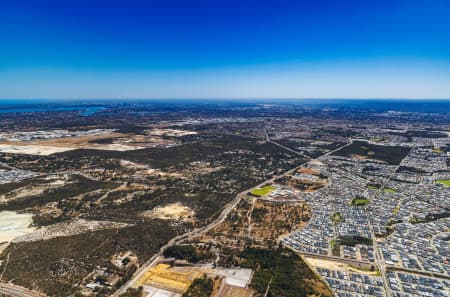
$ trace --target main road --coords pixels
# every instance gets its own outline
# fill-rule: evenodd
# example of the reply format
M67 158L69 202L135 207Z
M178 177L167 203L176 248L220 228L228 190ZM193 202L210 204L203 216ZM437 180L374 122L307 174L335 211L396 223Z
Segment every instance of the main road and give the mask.
M20 286L15 285L8 283L0 283L0 293L8 296L15 297L42 297L47 296L43 294L33 291L30 290Z
M228 215L238 204L245 195L249 192L257 188L259 188L269 183L273 183L277 179L287 175L291 174L303 165L303 164L287 171L280 175L275 176L257 185L243 191L236 195L233 200L226 204L224 208L220 214L214 221L207 225L201 228L196 228L191 231L178 236L172 239L165 245L161 247L158 253L153 256L146 262L141 266L131 279L122 286L113 296L117 296L125 292L129 288L139 279L154 265L158 262L162 255L165 249L172 245L179 244L188 239L194 238L206 233L221 224L225 220Z
M291 174L305 164L303 163L287 171L280 175L275 176L237 194L233 200L226 204L219 216L211 223L201 228L196 228L191 231L178 236L172 239L166 244L160 248L159 252L153 256L140 267L130 280L125 283L119 290L117 290L113 296L116 297L125 292L139 279L153 266L159 261L165 249L172 245L179 244L188 239L191 239L206 233L221 224L232 210L236 207L243 197L249 192L266 184L271 183L284 176ZM352 143L350 138L350 142L317 158L319 159L332 153ZM266 128L264 129L266 136L266 141L276 144L269 138ZM301 155L300 153L296 152L297 154ZM290 148L289 151L293 151Z

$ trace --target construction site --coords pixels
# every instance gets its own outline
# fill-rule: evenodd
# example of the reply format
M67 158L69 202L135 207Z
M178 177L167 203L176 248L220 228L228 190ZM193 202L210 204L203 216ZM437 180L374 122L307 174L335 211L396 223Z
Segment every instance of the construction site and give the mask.
M217 297L248 297L252 296L252 292L248 287L253 273L251 269L237 268L213 268L213 265L195 265L184 263L167 263L163 261L150 268L135 284L136 287L142 286L146 297L181 297L183 293L187 291L195 279L200 278L205 275L210 278L214 279L214 290L212 296Z

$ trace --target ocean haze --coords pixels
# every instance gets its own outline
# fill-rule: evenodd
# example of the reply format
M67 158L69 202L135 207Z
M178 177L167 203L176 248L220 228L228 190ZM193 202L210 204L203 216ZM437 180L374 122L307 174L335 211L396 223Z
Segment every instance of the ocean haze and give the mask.
M92 115L109 107L114 108L118 107L134 109L140 106L147 106L159 108L166 108L172 106L176 108L183 108L187 107L192 108L214 108L222 106L233 107L245 106L246 107L252 106L277 105L288 105L307 108L343 108L359 110L363 109L384 112L410 112L433 113L450 113L450 99L366 99L285 99L281 98L275 99L253 99L249 98L243 99L138 99L97 99L93 98L88 100L84 99L73 100L55 99L8 99L0 100L0 114L5 113L15 113L55 111L79 111L81 115L88 116Z

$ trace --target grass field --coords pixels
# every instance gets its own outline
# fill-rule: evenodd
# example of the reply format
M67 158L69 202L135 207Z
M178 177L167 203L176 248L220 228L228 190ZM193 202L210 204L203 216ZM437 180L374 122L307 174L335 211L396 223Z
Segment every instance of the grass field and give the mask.
M351 201L351 205L356 206L363 206L369 203L369 200L365 198L357 197L355 198Z
M329 244L331 249L333 249L336 245L336 241L337 240L334 239L330 240Z
M262 188L257 188L251 191L250 193L255 196L262 197L260 196L264 196L270 193L276 189L276 187L275 186L267 185L269 186L260 187Z
M393 209L392 213L395 215L397 215L398 214L400 210L400 206L398 205Z
M331 220L334 222L343 222L344 220L344 218L340 212L336 212L331 216Z
M450 180L446 180L440 179L441 180L436 180L435 183L437 184L441 184L447 187L450 187Z
M394 189L390 188L384 188L384 192L389 193L398 193L398 191Z

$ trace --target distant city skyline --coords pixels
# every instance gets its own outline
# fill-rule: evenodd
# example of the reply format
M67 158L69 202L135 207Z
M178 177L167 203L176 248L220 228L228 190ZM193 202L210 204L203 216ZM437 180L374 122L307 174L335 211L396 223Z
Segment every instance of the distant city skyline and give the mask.
M316 1L127 1L120 4L116 2L82 0L74 2L50 0L35 1L27 0L21 1L5 0L0 10L0 99L33 98L62 99L115 98L119 99L152 98L382 98L450 98L450 2L443 0L427 1Z

